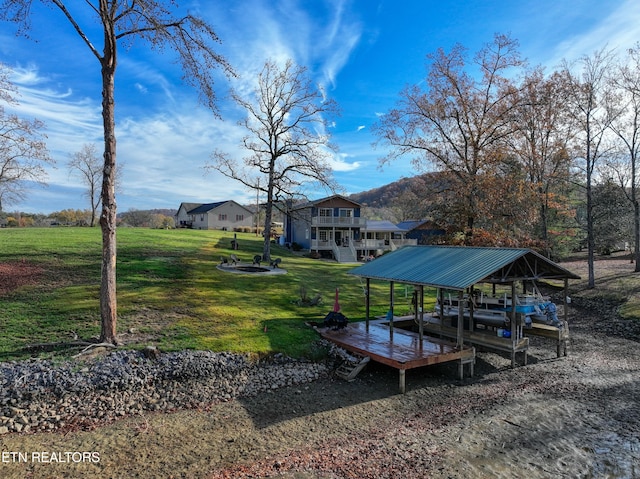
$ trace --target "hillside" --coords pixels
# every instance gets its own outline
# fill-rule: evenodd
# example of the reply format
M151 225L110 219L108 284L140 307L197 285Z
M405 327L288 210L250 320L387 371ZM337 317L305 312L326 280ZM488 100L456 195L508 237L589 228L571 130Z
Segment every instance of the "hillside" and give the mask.
M431 193L433 194L442 189L443 174L439 172L431 172L420 175L412 177L406 177L383 186L362 192L350 195L349 198L365 206L373 208L385 208L392 207L397 200L407 195L414 195L419 198L424 198Z

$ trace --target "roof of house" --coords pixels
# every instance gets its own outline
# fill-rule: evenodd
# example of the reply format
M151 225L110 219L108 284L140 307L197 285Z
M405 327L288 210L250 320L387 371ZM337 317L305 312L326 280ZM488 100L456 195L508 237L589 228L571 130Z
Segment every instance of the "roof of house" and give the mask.
M179 207L178 212L180 211L180 208L184 208L185 212L187 213L191 210L201 205L201 203L182 202Z
M518 280L533 281L543 279L579 279L579 276L563 268L539 254L529 249L450 246L406 246L349 271L352 275L375 279L436 287L453 290L463 290L479 282L507 283Z
M228 202L226 201L221 201L223 202L219 202L211 203L201 204L195 207L195 208L188 211L189 214L194 214L205 213L212 210L217 208L226 203Z
M410 231L421 226L425 224L431 223L431 221L429 220L407 220L397 224L398 227L404 230L409 231Z
M362 205L352 200L341 195L336 194L331 196L309 201L304 203L301 203L297 205L293 205L292 210L296 210L308 208L335 199L339 199L353 204L359 207Z
M390 221L386 220L367 220L365 229L368 231L385 232L396 232L401 233L406 231L406 230L397 226Z
M197 214L206 213L219 207L227 203L233 203L249 212L249 213L254 214L249 209L239 204L232 200L227 200L218 202L201 204L199 203L183 203L188 214ZM192 209L190 209L185 205L190 205Z

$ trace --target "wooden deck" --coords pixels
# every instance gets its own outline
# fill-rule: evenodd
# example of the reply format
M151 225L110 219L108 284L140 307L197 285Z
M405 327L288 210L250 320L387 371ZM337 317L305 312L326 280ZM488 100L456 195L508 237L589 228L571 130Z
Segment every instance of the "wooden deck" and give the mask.
M468 364L472 377L475 358L475 348L468 346L457 348L455 344L449 341L425 336L421 342L418 334L413 332L399 329L394 329L391 337L389 327L381 324L370 323L368 331L364 322L349 323L346 328L338 330L324 329L319 330L320 334L326 339L347 350L369 357L374 361L384 364L399 370L399 377L400 392L405 393L405 370L451 361L459 361L459 377L463 379L464 369L464 364Z
M522 353L523 364L527 365L527 354L529 346L529 338L525 337L513 337L509 338L497 337L496 333L490 328L471 331L465 329L463 332L464 343L493 350L506 352L510 354L512 367L516 367L516 353ZM448 319L443 323L437 315L424 314L424 334L440 337L455 339L458 333L457 327L452 327ZM394 317L394 326L398 329L416 327L413 316Z

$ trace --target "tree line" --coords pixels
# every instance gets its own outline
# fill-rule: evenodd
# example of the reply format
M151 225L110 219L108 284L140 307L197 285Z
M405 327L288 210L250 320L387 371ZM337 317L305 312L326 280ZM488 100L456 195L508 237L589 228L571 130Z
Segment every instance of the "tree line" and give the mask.
M570 63L566 61L549 74L541 67L529 67L519 54L517 41L505 35L497 35L473 56L460 44L447 53L441 49L428 56L427 75L423 83L408 86L400 93L397 105L383 116L375 127L378 143L388 147L389 153L380 161L384 164L408 155L418 169L440 171L439 179L425 191L432 217L467 245L498 244L533 246L550 256L569 237L582 235L575 231L582 226L589 259L589 285L594 286L593 264L598 227L603 218L622 220L623 214L614 214L612 202L603 207L605 195L615 192L621 213L631 208L634 216L634 230L631 237L638 269L640 228L640 211L637 189L637 159L640 146L640 47L630 48L622 57L604 49Z

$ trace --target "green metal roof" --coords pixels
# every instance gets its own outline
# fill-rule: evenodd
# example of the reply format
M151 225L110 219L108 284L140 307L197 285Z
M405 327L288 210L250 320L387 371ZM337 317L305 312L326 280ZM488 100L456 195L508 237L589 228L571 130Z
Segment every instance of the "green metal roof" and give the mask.
M449 246L406 246L349 271L349 274L374 279L413 284L419 284L453 290L463 290L479 282L506 283L519 280L562 279L579 279L580 277L533 251L528 249Z

